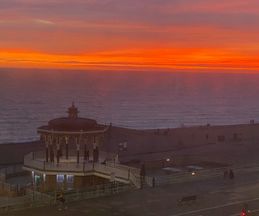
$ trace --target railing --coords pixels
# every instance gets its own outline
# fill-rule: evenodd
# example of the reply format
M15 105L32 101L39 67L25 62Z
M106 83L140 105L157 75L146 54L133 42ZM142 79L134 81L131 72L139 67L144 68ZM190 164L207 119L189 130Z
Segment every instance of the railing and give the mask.
M15 176L20 176L18 175L24 174L25 171L22 169L22 165L14 165L16 166L11 166L0 169L0 194L9 195L9 196L24 195L24 186L22 186L19 184L11 184L7 182L8 178L11 178Z
M26 189L26 195L21 197L6 197L6 199L0 199L0 216L2 212L3 213L37 207L46 206L52 206L58 204L56 197L57 193L56 192L48 193L41 193L31 189ZM66 203L99 197L108 196L128 191L133 189L131 185L127 185L118 183L109 183L107 184L94 186L86 189L87 190L82 190L78 191L76 190L64 192L63 195Z
M117 168L126 170L130 169L131 172L138 174L140 173L140 169L139 168L131 167L130 167L126 165L116 163L111 161L107 161L106 164L108 166L115 167Z
M2 174L2 175L4 174L8 179L8 177L13 175L14 174L20 173L25 171L22 170L22 165L20 164L18 165L11 166L5 167L0 169L0 174Z
M105 163L107 164L105 165L112 167L113 167L119 170L125 170L123 171L127 172L127 177L130 182L135 186L138 188L142 187L141 186L140 175L140 169L134 167L130 167L125 165L120 164L109 161Z
M78 151L69 149L68 155L68 159L66 159L66 154L64 149L63 148L62 155L61 157L60 155L60 160L64 160L75 161L76 163L77 159L77 152ZM101 162L104 162L106 160L111 160L116 157L114 153L99 151L99 158ZM46 152L42 151L37 151L39 152L32 152L29 154L34 159L41 159L42 161L45 160L46 156ZM84 158L84 153L81 149L79 152L79 162L83 163L85 161ZM89 160L92 160L93 158L93 152L91 151L89 151ZM54 152L54 161L57 162L56 152ZM50 159L50 154L49 156L49 161Z
M4 182L0 181L0 191L7 192L13 191L12 190L13 188L11 184Z
M114 180L121 181L134 184L137 188L141 186L138 180L139 173L139 169L126 166L115 163L107 162L103 164L102 163L82 162L84 161L78 163L73 160L69 161L65 160L65 161L60 160L59 164L51 162L45 162L42 158L38 158L41 154L30 153L24 157L24 167L38 170L44 172L64 172L68 173L71 172L75 173L76 172L81 173L94 172L104 175L104 177L111 179L114 178Z
M26 195L19 197L6 197L5 199L1 199L0 204L0 215L4 212L14 211L21 210L34 207L38 207L42 206L53 205L54 203L54 198L45 194L30 190L26 190Z
M222 176L223 170L227 168L215 168L217 169L204 170L206 169L192 172L184 172L175 174L159 176L146 176L145 179L146 183L150 186L153 186L153 183L157 186L169 184L180 183L184 182L195 181L203 179L216 177L218 176Z
M141 178L139 174L135 174L134 172L130 172L130 174L129 178L133 185L134 185L138 188L141 188Z
M74 191L66 193L64 193L64 197L67 202L76 201L80 200L93 198L112 195L131 190L133 189L131 185L120 184L115 182L116 183L110 183L102 185L98 185L91 188L86 189L88 190L78 191Z
M247 173L252 172L259 171L259 163L255 163L250 165L242 166L224 167L211 169L207 169L196 171L192 174L192 172L185 172L168 175L158 176L146 176L145 181L146 179L146 183L150 186L153 186L153 177L155 182L154 182L156 186L170 184L194 181L205 179L218 177L222 177L223 178L224 171L225 171L231 168L235 173Z
M42 159L35 156L35 154L31 153L24 157L24 166L30 168L37 169L41 171L68 172L83 172L92 171L93 169L93 164L89 162L90 163L84 162L79 162L81 163L73 162L77 160L76 159L71 161L66 162L62 162L62 159L59 163L53 162L46 162Z

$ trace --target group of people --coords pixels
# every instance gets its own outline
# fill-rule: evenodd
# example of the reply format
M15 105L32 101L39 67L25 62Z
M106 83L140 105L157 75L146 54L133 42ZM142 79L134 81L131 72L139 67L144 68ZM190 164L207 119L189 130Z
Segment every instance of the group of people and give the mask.
M230 170L225 170L224 172L224 176L223 174L224 178L225 179L229 178L230 179L234 179L234 173L232 169L228 169Z

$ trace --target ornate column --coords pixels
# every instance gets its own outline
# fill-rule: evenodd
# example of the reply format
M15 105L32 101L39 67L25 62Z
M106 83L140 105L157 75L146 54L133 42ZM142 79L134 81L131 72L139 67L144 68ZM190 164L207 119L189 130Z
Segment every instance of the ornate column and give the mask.
M88 161L89 159L89 151L87 149L87 137L85 137L84 140L84 161Z
M80 144L78 140L78 138L76 138L76 143L77 157L77 164L79 164L79 160L80 148Z
M65 139L65 144L66 148L65 146L66 150L66 158L68 161L68 154L69 156L68 149L68 141L69 137L66 136Z
M59 164L60 158L60 147L59 138L58 141L56 145L57 149L57 155L56 153L57 160L57 164Z
M94 150L94 162L98 162L99 160L99 149L97 146Z
M93 141L93 145L92 143L93 151L93 155L92 153L93 157L93 162L95 162L96 158L95 147L96 149L95 137L94 135L92 139Z
M61 137L63 136L59 137L60 148L59 155L61 158L63 155L63 150L62 152L63 142L63 137Z
M100 138L98 137L96 137L96 160L98 163L99 159L99 146L100 142L99 144Z
M48 162L49 160L49 145L48 136L46 135L44 135L45 145L46 146L45 151L45 161Z
M97 146L96 140L96 136L93 136L93 148L94 150Z
M99 152L98 143L98 139L95 135L94 137L93 150L93 160L94 162L98 162L99 160Z
M53 142L53 138L54 140L53 135L50 135L50 161L53 162L54 162L54 155Z

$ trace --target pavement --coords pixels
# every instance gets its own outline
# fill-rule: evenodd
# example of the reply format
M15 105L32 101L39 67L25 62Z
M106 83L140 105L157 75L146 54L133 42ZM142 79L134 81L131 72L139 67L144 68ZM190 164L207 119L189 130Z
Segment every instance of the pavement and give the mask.
M80 201L66 204L66 208L59 210L60 206L52 206L32 209L16 212L10 212L6 215L13 216L46 216L71 216L75 215L80 216L121 216L137 216L141 215L148 216L220 216L239 216L242 208L245 202L251 211L250 215L254 216L259 215L259 172L257 168L248 172L239 172L233 180L228 179L224 181L223 176L219 176L193 182L180 183L152 188L146 188L113 196ZM178 206L178 200L185 196L191 195L197 195L197 201L192 203L188 203Z

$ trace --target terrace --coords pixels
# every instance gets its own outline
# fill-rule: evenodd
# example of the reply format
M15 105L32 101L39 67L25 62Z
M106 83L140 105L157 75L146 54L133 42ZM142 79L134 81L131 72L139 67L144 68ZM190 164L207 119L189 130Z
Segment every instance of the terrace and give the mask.
M83 156L79 156L79 162L78 159L78 155L70 153L69 159L61 158L57 164L57 161L53 162L45 162L44 152L33 152L25 155L23 169L29 171L39 173L43 175L55 175L62 174L80 176L88 176L93 175L108 179L112 181L116 181L135 185L138 189L140 186L140 182L139 169L132 167L126 166L118 163L118 161L111 159L113 155L105 152L100 152L99 162L94 162L91 156L90 156L88 161L85 161Z

